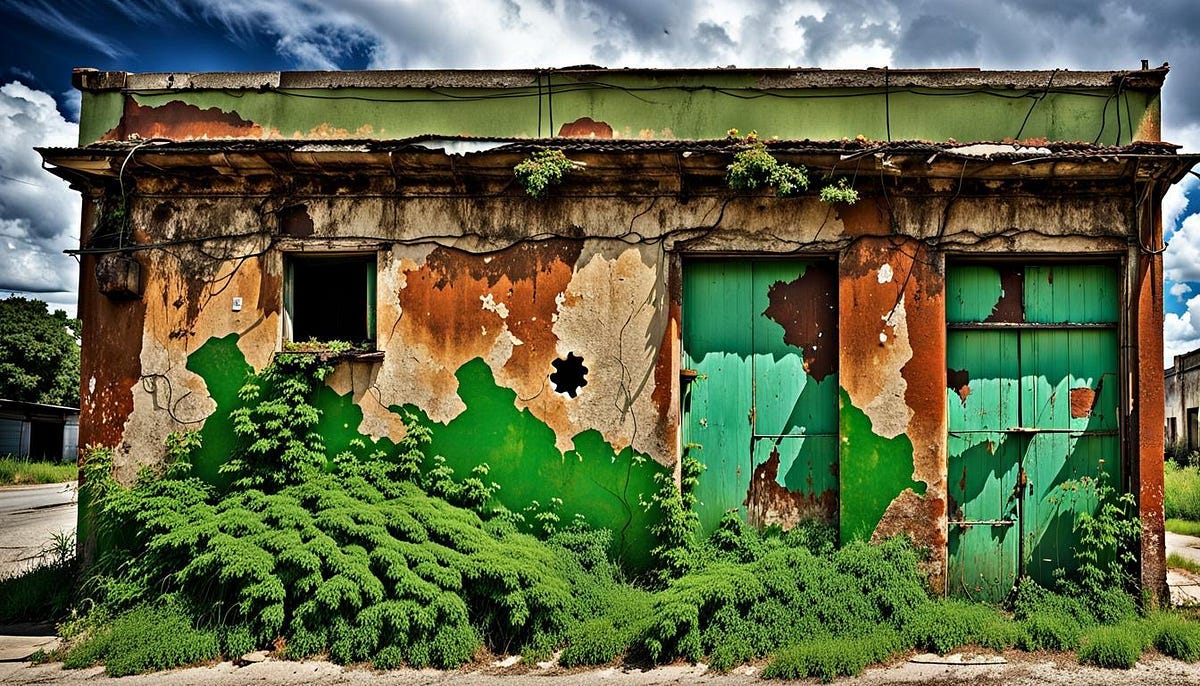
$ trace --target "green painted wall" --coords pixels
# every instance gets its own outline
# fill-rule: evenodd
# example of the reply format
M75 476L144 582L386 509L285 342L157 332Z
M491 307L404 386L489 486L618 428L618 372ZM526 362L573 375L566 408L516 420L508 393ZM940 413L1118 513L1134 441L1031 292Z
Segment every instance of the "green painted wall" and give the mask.
M723 138L730 128L788 139L833 140L861 135L878 140L892 140L1002 140L1013 137L1091 142L1103 131L1100 143L1128 142L1145 114L1157 107L1158 95L1139 91L1125 92L1110 102L1108 90L1049 93L1030 111L1038 92L950 90L893 91L885 98L883 89L827 89L754 90L751 76L707 74L690 78L612 75L601 81L581 81L558 74L552 99L535 86L498 90L475 88L356 88L259 91L142 91L131 96L142 106L159 106L175 101L235 114L262 127L270 135L290 137L324 130L327 137L400 138L426 134L490 137L534 137L554 135L562 124L585 116L609 124L617 137L697 139ZM115 92L83 95L80 143L93 142L117 124L123 95Z
M462 366L455 374L466 410L445 424L433 422L416 406L404 406L433 432L428 455L442 455L458 475L465 475L478 464L487 463L491 469L488 478L501 486L497 499L508 509L520 512L536 500L544 511L554 496L563 500L557 511L564 525L580 514L589 525L611 529L614 534L614 551L629 568L639 569L648 566L651 541L648 528L657 521L643 505L657 488L654 476L667 470L649 458L628 448L617 452L596 430L585 431L572 437L574 448L563 453L556 448L554 431L527 410L520 410L515 406L516 392L496 384L491 370L483 360L477 358Z
M545 423L515 405L516 392L497 385L489 367L478 357L458 369L459 394L467 410L444 425L430 420L418 406L391 406L398 413L411 412L432 432L426 467L432 467L434 454L443 456L458 478L465 478L475 466L486 462L491 469L487 479L500 485L496 503L528 517L549 508L553 497L563 501L555 510L564 526L580 514L589 525L614 531L613 553L631 570L643 569L649 564L650 528L658 519L642 505L658 487L654 476L668 471L650 458L629 448L617 451L595 430L584 431L573 437L574 448L564 453L555 448L555 434ZM201 429L203 447L194 457L196 475L214 484L228 482L218 471L237 444L229 416L241 404L237 392L252 371L237 345L237 334L221 338L211 339L189 356L187 368L203 378L217 407ZM378 451L394 456L398 447L388 438L372 439L358 432L364 414L349 394L341 395L323 385L313 404L323 413L317 427L330 457L344 451L363 452L350 444L359 439L367 444L367 453ZM526 511L535 501L541 506L533 511Z
M904 434L889 439L874 434L870 417L852 403L846 389L841 389L840 400L841 464L839 472L841 493L840 536L843 544L856 539L869 539L890 503L908 487L918 494L925 493L925 484L913 480L914 465L912 441Z

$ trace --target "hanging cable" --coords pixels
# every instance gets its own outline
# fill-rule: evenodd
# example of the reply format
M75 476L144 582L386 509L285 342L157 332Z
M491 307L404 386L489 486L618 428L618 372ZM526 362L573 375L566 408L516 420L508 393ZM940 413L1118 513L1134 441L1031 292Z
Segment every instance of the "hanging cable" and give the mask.
M1052 72L1045 87L1040 95L1035 98L1028 111L1014 139L1020 142L1022 133L1034 110L1037 106L1049 93L1053 83L1055 76L1060 69L1055 68Z

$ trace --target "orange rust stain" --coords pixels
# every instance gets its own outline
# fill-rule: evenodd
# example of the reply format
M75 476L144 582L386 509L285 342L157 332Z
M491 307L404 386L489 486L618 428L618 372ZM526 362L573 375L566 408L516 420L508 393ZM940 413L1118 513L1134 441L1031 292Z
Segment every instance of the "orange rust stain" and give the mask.
M613 128L604 121L596 121L588 117L582 117L572 122L564 123L560 128L557 135L561 137L596 138L609 139L613 138Z
M264 131L260 126L233 113L227 113L215 107L204 109L179 101L173 101L157 106L143 106L136 102L132 96L126 96L124 110L120 123L101 137L102 141L127 139L135 133L143 138L166 138L174 140L184 140L200 138L246 138L263 137Z
M95 256L85 256L83 260L80 317L83 328L83 336L87 343L81 351L82 396L79 435L79 446L96 445L114 448L122 441L125 424L134 409L133 390L141 375L141 352L146 309L145 300L112 301L98 293L94 278L88 278L94 271L96 260Z
M1070 389L1070 407L1071 417L1077 419L1090 417L1092 413L1100 386L1095 389L1084 387Z
M561 413L561 404L549 390L548 377L552 360L557 359L556 337L552 329L557 308L556 297L566 290L582 247L578 241L549 240L522 244L485 256L442 247L432 250L423 266L405 274L406 286L397 293L403 313L399 326L406 344L421 344L451 371L476 356L487 359L504 327L522 344L515 346L503 368L521 398L541 398L542 403L554 405ZM489 296L508 311L506 317L484 308L484 300Z
M802 351L804 370L819 383L837 370L838 360L837 314L836 307L837 283L835 269L832 264L814 263L809 266L803 275L791 282L776 282L768 288L769 305L762 313L779 324L784 329L784 342Z
M839 204L836 208L837 215L842 222L844 233L848 236L886 236L890 234L891 230L887 208L880 200L872 198L864 198L852 205Z
M655 364L654 375L655 386L651 394L651 398L661 417L672 417L674 410L673 405L674 401L673 390L675 381L672 377L673 373L673 361L677 356L674 343L680 331L681 313L681 304L673 300L669 303L668 316L668 323L664 330L659 349L659 354Z
M777 483L780 456L777 449L773 449L767 461L755 468L744 504L747 508L749 523L759 529L776 524L789 529L804 521L817 520L828 522L835 521L838 505L837 492L831 489L818 495L811 492L790 491Z

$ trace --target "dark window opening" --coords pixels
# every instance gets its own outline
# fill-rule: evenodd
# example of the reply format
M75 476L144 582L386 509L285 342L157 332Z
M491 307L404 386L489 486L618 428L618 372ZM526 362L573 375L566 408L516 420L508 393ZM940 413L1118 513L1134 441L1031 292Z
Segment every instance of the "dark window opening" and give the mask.
M373 344L375 336L375 291L376 263L374 254L365 255L311 256L293 256L289 261L286 303L290 324L290 340L295 342L316 341L345 341L356 345Z
M1186 408L1186 434L1187 444L1186 446L1188 450L1196 450L1198 446L1198 439L1200 439L1200 408Z
M63 440L63 424L43 421L31 421L30 429L29 458L33 460L58 460L62 458Z
M568 353L566 359L558 359L551 361L555 371L550 374L549 379L555 392L567 394L570 398L575 398L583 386L587 385L586 375L588 371L587 367L583 365L583 358L572 353Z

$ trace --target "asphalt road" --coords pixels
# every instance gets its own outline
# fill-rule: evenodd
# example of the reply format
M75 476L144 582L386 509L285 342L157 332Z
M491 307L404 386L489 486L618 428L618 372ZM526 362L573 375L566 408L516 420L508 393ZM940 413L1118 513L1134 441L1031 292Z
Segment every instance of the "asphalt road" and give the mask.
M35 564L41 554L53 541L56 534L74 535L76 524L77 509L74 482L34 486L8 487L0 488L0 578L15 574Z

